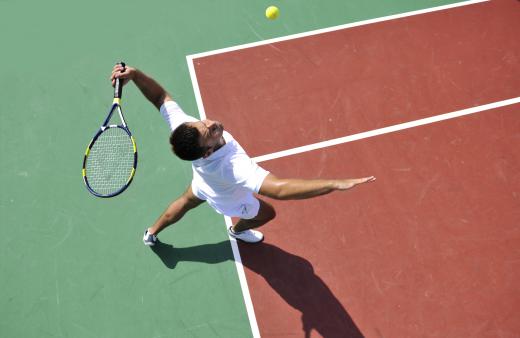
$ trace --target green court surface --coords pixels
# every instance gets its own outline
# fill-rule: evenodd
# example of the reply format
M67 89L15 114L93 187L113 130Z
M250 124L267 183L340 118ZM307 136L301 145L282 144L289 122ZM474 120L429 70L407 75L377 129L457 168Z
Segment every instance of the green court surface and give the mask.
M147 72L160 82L191 115L198 116L195 99L186 61L186 55L455 2L451 1L411 0L244 1L240 0L201 1L30 1L0 0L0 38L1 44L0 99L0 208L2 231L0 238L0 337L97 337L248 337L252 335L233 257L222 217L205 205L191 212L179 223L161 234L162 241L179 249L169 251L170 259L164 262L141 242L142 231L152 223L172 200L182 193L191 180L191 165L173 157L168 146L168 129L157 111L140 93L133 84L126 87L123 96L123 110L138 145L139 161L135 180L127 191L114 199L98 199L89 194L83 185L81 167L85 147L104 118L111 101L112 90L108 79L113 63L122 60ZM281 17L273 22L264 18L264 11L268 5L278 5Z

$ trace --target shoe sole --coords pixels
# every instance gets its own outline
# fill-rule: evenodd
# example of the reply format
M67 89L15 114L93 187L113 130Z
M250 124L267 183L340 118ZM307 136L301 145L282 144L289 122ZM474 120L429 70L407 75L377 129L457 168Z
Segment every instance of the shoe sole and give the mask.
M260 243L264 241L264 238L263 238L260 240L256 242L251 242L243 240L242 239L231 236L233 238L241 242L249 244L256 244Z
M261 240L254 242L245 241L245 240L239 238L234 236L229 230L228 228L228 235L233 238L241 242L249 244L255 244L263 242L265 238L265 236L263 236Z

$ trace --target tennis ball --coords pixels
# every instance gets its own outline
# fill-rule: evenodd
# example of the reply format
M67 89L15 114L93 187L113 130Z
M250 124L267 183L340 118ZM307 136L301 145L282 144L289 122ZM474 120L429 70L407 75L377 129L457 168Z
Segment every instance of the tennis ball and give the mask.
M266 17L271 20L272 20L276 19L279 15L279 9L275 6L270 6L266 9L265 13Z

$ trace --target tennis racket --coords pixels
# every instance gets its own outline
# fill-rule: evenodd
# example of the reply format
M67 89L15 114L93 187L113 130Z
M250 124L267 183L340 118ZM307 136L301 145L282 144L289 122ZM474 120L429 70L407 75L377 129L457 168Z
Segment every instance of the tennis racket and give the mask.
M84 156L82 173L85 184L89 192L96 196L105 198L117 196L127 189L134 177L137 165L137 150L135 141L125 121L122 111L121 104L122 88L123 82L115 78L114 97L113 102L107 117L102 125L90 142L87 148ZM117 112L122 124L114 124L108 125L115 112ZM126 66L122 61L120 64L124 67Z

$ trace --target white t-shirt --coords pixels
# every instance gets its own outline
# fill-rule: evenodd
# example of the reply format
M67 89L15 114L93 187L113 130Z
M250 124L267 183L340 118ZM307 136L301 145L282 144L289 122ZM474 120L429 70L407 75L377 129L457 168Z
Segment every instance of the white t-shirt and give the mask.
M180 125L185 122L195 122L200 121L195 118L184 113L184 112L180 107L175 101L166 101L160 108L160 112L163 117L170 127L172 132Z
M192 186L193 193L199 198L206 201L219 213L232 217L252 218L257 215L259 204L253 194L258 192L265 178L270 173L259 166L251 159L237 141L228 132L224 131L223 135L226 144L206 158L202 158L192 162L193 175ZM184 113L175 101L168 101L160 107L161 113L170 126L172 131L184 122L193 122L198 120Z

